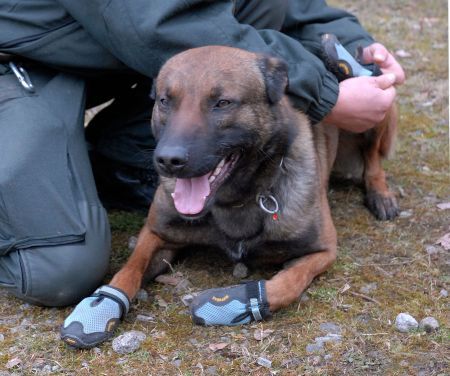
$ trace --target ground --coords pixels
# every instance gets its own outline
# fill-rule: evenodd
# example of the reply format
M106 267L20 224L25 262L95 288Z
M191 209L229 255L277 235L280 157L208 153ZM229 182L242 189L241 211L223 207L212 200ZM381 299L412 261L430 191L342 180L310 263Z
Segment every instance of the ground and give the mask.
M153 282L145 286L149 299L136 301L117 335L130 330L141 330L147 336L137 351L126 356L113 352L110 341L92 350L72 350L59 340L57 329L72 308L52 309L33 307L3 293L0 297L0 375L50 373L68 375L201 375L205 374L236 375L247 373L254 375L443 375L449 373L450 351L450 328L449 299L442 290L450 290L449 252L434 243L450 230L450 210L438 209L437 204L450 202L449 175L447 2L442 0L415 1L363 1L333 0L331 4L345 7L355 13L375 37L394 51L407 72L407 83L397 91L401 112L397 151L394 157L385 163L391 187L398 193L403 215L391 222L378 222L362 206L362 192L356 187L331 188L329 196L339 239L339 257L334 266L314 282L298 303L276 314L267 322L234 328L206 328L193 325L180 296L187 293L185 289ZM173 267L176 275L189 280L191 291L238 282L231 275L232 265L220 257L206 263L203 256L192 257ZM142 226L143 216L116 212L110 214L113 236L112 274L129 255L128 240ZM408 312L417 319L432 315L440 322L440 329L430 335L419 329L406 334L395 331L394 320L399 312ZM308 352L316 337L323 335L320 325L331 322L338 326L342 335L341 340L326 343L319 352ZM249 278L269 277L272 271L253 271ZM146 321L137 320L137 315L153 316Z

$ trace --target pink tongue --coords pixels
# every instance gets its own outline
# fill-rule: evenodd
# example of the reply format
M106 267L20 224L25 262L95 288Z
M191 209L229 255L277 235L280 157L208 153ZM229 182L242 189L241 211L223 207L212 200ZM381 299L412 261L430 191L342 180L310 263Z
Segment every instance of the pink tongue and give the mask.
M198 214L203 210L206 198L210 193L210 187L208 179L210 173L206 174L206 175L199 177L187 179L183 179L177 178L176 181L175 190L172 196L174 200L174 204L178 212L185 214Z

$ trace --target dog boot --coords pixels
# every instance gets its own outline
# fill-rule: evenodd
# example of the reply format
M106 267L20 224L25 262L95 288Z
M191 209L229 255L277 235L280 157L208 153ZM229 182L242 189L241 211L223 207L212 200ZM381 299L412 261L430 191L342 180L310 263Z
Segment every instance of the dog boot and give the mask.
M78 304L70 315L66 319L60 330L61 339L69 345L78 348L90 348L110 338L121 319L127 314L130 304L128 297L123 291L109 285L105 285L96 290L93 295L84 299Z
M264 280L260 280L223 288L208 289L196 296L191 304L191 312L194 323L201 325L227 325L231 326L249 323L253 320L258 321L262 320L270 315L269 306L267 299Z

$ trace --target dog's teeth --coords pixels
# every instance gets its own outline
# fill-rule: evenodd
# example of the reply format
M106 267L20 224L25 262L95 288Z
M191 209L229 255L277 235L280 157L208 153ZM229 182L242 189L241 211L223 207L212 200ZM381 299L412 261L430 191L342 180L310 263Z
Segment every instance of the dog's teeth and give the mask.
M224 165L225 163L225 159L222 159L217 168L220 170Z
M210 176L208 180L210 181L208 182L213 182L215 180L216 176L215 175L211 175L213 176Z
M175 193L171 193L171 196L174 200L175 196Z

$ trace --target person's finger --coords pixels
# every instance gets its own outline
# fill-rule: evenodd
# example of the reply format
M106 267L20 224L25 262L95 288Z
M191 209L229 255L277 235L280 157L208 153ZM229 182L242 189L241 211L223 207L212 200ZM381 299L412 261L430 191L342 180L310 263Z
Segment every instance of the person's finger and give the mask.
M375 43L363 49L363 59L364 63L368 64L375 63L381 65L386 61L389 55L389 53L387 49L382 44L378 43Z
M396 95L396 91L395 86L391 86L383 91L383 97L385 105L387 109L391 107L395 99Z
M396 79L396 75L393 73L389 73L376 77L374 77L375 84L381 89L385 90L391 87L395 84Z

